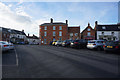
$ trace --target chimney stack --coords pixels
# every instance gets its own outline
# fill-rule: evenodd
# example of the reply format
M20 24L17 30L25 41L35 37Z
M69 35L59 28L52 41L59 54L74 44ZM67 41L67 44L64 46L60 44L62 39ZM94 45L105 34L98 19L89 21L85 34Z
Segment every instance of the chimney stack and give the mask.
M34 33L33 36L35 36Z
M66 20L66 24L68 24L68 20Z
M95 26L99 25L98 24L98 21L95 21Z
M51 17L51 23L53 23L53 19Z
M28 36L29 38L29 34L28 32Z
M24 32L24 30L21 31Z
M90 23L88 21L88 26L90 26Z

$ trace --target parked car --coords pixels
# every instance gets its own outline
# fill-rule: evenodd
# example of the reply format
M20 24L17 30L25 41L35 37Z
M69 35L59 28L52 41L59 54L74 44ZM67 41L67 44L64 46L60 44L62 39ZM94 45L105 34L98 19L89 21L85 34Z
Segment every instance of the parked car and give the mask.
M103 46L105 42L105 40L91 40L89 41L88 42L87 47L88 49L92 49L103 50Z
M6 51L10 50L10 48L8 42L4 41L0 41L0 46L2 50L2 51Z
M17 42L17 44L25 44L25 42Z
M55 43L58 41L54 41L53 40L52 45L55 46Z
M116 41L107 41L103 46L104 50L107 51L120 51L120 42Z
M8 45L9 43L9 49L12 50L14 49L14 47L13 43L9 42Z
M82 39L80 40L73 40L70 45L70 47L75 48L86 48L87 42L86 40Z
M56 40L55 46L62 46L62 41L58 40L57 42Z
M63 46L66 47L64 46L69 47L70 45L70 43L74 40L65 40L62 42L62 46Z
M51 45L52 45L53 41L52 41L48 44Z

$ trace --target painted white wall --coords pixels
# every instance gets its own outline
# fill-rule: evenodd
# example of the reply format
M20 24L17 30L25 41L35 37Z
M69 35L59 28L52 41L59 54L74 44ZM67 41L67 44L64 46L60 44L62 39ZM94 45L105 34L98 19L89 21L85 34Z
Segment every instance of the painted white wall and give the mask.
M30 45L31 44L38 44L39 43L40 45L40 39L35 39L27 38L27 39ZM36 42L33 42L34 41Z
M116 36L118 41L119 39L120 41L120 31L97 31L97 39L99 39L99 35L102 35L102 32L104 32L104 35L112 35L112 32L114 32L114 36Z

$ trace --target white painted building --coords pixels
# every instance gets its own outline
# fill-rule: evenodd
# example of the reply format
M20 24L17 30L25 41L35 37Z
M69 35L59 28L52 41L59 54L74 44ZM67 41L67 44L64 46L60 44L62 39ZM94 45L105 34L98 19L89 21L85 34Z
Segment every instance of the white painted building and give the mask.
M29 44L40 44L41 41L40 40L37 36L33 35L34 36L29 36L29 35L28 33L27 40Z
M117 25L97 25L97 39L101 39L112 40L116 41L120 40L120 25L116 24Z

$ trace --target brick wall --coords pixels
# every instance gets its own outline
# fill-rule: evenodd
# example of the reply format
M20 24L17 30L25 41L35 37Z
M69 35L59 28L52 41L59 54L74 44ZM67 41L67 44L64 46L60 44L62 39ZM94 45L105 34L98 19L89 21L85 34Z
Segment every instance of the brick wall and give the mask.
M53 38L55 38L55 40L59 40L61 37L62 41L67 39L68 37L67 38L68 32L67 33L68 30L67 29L68 25L67 24L65 25L60 25L62 24L56 25L51 25L53 24L50 25L44 25L44 26L40 25L40 32L39 36L40 34L41 44L44 44L44 39L46 39L46 44L49 44L52 40L53 42ZM63 32L62 33L62 36L59 36L59 31ZM44 32L46 31L48 33L46 34L48 35L44 36ZM62 26L62 30L59 30L59 26ZM53 30L53 26L57 27L55 28L57 29ZM45 30L44 31L45 26L48 28L46 29L48 30ZM53 32L55 31L55 36L53 36Z
M74 27L76 26L72 27L68 27L68 39L76 40L74 39L80 39L80 26Z
M88 26L81 32L81 38L84 39L89 39L87 40L95 39L95 30L93 29L92 28L88 22ZM87 30L90 29L90 31ZM90 33L90 35L87 34Z

